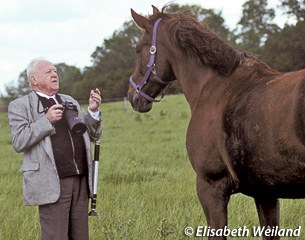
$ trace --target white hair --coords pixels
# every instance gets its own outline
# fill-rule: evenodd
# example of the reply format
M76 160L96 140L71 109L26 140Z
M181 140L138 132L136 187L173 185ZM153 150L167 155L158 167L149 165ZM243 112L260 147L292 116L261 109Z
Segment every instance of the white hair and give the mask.
M35 67L36 63L41 61L45 61L50 62L46 59L41 57L39 58L38 58L31 60L31 61L28 65L26 71L27 77L30 87L32 87L30 76L31 78L31 76L35 71Z
M50 62L46 59L41 57L42 58L38 58L31 60L32 61L28 64L27 69L27 75L28 79L29 79L31 75L34 71L36 63L41 61L45 61Z

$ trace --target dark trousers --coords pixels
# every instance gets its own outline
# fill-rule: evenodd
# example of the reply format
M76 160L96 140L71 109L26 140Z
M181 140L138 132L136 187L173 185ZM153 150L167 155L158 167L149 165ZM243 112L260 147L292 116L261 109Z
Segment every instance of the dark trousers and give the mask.
M54 203L39 206L39 210L41 229L41 240L89 240L88 227L88 190L86 177L82 176L74 176L72 177L68 177L60 180L61 193L58 201Z

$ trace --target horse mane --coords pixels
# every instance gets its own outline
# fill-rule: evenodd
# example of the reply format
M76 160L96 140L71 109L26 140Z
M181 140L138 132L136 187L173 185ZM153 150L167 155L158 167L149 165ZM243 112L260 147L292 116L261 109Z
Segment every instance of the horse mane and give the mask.
M155 20L160 17L167 20L169 37L171 42L178 48L186 54L191 55L198 60L199 63L213 66L220 75L229 76L246 56L247 54L238 51L234 49L205 25L199 22L192 17L181 13L165 13L163 12L167 5L162 8L162 12L156 13L150 16L150 20Z

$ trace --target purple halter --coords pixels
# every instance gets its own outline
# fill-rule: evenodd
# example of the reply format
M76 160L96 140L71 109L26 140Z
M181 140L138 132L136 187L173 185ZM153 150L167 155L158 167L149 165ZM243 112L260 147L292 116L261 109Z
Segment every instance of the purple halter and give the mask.
M152 73L155 80L160 83L166 85L170 83L164 81L158 77L155 68L155 58L157 49L156 48L156 41L157 29L159 24L162 19L163 18L158 18L155 23L153 28L152 41L152 45L150 48L150 55L151 53L150 59L147 65L147 70L140 84L136 84L133 79L131 75L130 78L130 82L134 89L143 97L147 100L151 102L160 102L163 97L163 95L162 94L161 99L157 100L156 100L143 92L142 89L144 87L148 80L151 74Z

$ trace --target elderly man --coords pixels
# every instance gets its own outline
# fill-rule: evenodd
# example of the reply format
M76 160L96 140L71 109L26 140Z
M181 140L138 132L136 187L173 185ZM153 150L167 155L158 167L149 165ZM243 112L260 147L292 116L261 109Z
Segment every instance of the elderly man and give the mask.
M92 172L91 141L99 140L101 133L101 113L99 109L101 98L99 89L91 90L89 100L88 113L82 111L77 101L70 96L58 93L59 87L59 80L56 68L51 62L43 59L35 59L28 65L27 73L32 92L11 102L8 108L8 115L13 148L18 152L24 152L24 160L21 169L23 173L23 196L25 205L38 205L41 229L41 236L43 240L62 240L75 239L84 240L88 239L88 199L92 192ZM64 116L63 104L67 101L77 109L76 113L86 126L84 135L72 132Z

